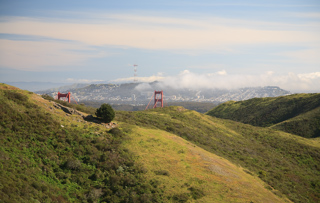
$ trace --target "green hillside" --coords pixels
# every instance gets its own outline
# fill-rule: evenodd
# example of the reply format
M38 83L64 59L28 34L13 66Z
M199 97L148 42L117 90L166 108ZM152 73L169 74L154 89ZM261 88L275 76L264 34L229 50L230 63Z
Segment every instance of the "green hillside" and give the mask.
M178 107L170 107L145 111L130 112L116 111L115 128L95 120L87 119L85 112L91 113L94 109L79 105L69 105L82 111L72 114L60 108L54 102L27 91L23 91L1 83L0 88L0 202L205 202L290 202L320 202L320 192L320 139L307 139L267 128L255 127L244 124L212 117Z
M0 202L7 202L209 202L223 202L227 201L240 202L284 202L286 198L279 198L266 188L265 184L256 177L246 173L243 169L192 144L164 131L158 130L152 130L120 122L117 128L110 129L108 125L92 122L87 119L83 119L87 114L80 112L70 114L66 111L57 107L50 97L43 98L28 91L23 91L8 85L0 84L0 169ZM92 108L55 101L86 112L92 112ZM181 161L181 165L177 163L174 171L171 161ZM214 161L218 164L214 165L210 161ZM259 195L255 195L255 191L259 191Z
M146 128L145 127L131 126L133 128L129 135L131 139L127 141L127 147L138 155L137 162L142 164L147 170L146 179L156 179L164 189L165 196L172 196L173 202L201 202L205 203L210 202L290 202L284 197L277 197L274 193L279 193L279 191L274 190L264 183L256 176L249 174L247 170L205 150L186 140L173 134L163 130Z
M224 120L205 115L179 107L168 107L161 109L157 109L141 112L118 112L117 116L117 120L146 128L163 130L179 136L212 153L225 158L238 165L245 168L248 173L259 177L270 185L269 189L273 188L279 191L275 193L281 196L283 194L295 202L320 202L320 173L319 169L320 159L320 144L319 140L308 140L308 139L267 128L256 127L228 120Z
M320 93L315 94L297 94L272 98L256 98L244 101L235 102L231 101L222 104L214 108L207 113L207 115L214 116L220 118L229 119L256 126L267 127L271 127L308 138L316 137L320 137L320 117L319 113L320 101Z
M153 180L144 179L145 169L134 162L134 156L130 151L123 147L123 143L127 138L124 133L116 128L109 130L104 125L87 122L79 115L70 115L61 110L54 107L53 103L43 99L31 92L22 91L7 85L1 84L0 89L0 182L0 202L120 202L162 202L170 197L163 196L163 192Z
M317 108L312 110L306 113L300 114L300 115L288 120L279 123L272 126L270 127L272 128L280 130L294 134L307 138L320 137L320 107Z

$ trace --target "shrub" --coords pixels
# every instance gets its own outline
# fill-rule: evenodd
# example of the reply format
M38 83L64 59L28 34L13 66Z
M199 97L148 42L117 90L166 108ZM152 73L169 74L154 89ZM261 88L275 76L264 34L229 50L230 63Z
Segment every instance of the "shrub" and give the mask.
M266 171L262 170L261 169L258 173L260 178L266 177L267 173L266 175Z
M114 128L110 130L109 133L113 135L115 137L123 137L124 133L118 128Z
M101 118L106 122L110 122L114 119L115 115L115 113L112 107L108 104L102 104L100 108L96 110L96 116Z
M43 99L45 99L51 101L55 101L53 100L55 99L47 94L43 94L45 95L41 95Z
M89 201L90 202L96 202L100 197L103 193L101 189L94 189L96 188L93 189L88 193L87 198Z
M156 176L157 175L160 175L169 176L169 172L166 170L157 170L159 171L155 171Z
M65 167L68 169L75 170L79 170L81 166L81 162L79 160L73 159L68 159L66 163L65 162Z
M176 202L183 203L188 201L189 197L188 193L182 193L180 194L176 194L172 196L174 197L172 197L175 203Z
M188 188L188 189L191 193L192 198L195 199L199 199L203 197L204 196L205 196L204 192L200 189L199 188L192 187Z

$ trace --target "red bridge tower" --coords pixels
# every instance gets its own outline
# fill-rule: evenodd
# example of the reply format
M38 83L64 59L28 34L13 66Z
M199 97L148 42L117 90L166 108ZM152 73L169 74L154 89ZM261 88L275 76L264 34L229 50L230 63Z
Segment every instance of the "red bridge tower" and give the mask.
M164 99L163 92L162 90L160 91L155 91L148 104L145 110L147 110L150 103L154 95L154 104L153 108L159 107L163 107L164 103Z
M155 91L154 94L154 107L152 108L156 108L157 106L159 107L163 107L163 92L162 90L160 91ZM159 104L161 105L158 105Z
M67 98L64 100L68 100L69 104L71 100L71 94L69 91L67 94L63 94L59 92L58 91L58 95L57 96L59 101L60 99L61 98Z
M77 103L73 97L72 97L70 92L69 92L65 94L58 92L58 93L57 97L59 101L61 97L62 98L66 98L65 101L68 100L69 104L71 101L71 96L75 102L76 103Z

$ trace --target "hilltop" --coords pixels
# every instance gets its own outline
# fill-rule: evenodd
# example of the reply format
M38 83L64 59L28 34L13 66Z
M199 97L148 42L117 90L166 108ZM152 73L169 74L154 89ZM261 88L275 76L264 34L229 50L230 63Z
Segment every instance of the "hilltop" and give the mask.
M170 107L134 112L116 111L115 124L109 125L87 116L94 111L82 105L66 104L70 110L64 110L64 103L45 99L33 93L2 84L0 88L0 101L1 105L0 124L1 142L0 146L1 182L0 196L4 202L10 201L71 202L202 202L291 202L318 202L320 198L319 172L318 167L320 163L320 141L316 139L308 139L267 128L256 127L232 121L216 118L179 107Z
M320 93L315 93L313 94L297 94L272 98L256 98L244 101L237 101L239 102L231 101L227 102L220 105L207 112L207 115L214 116L220 118L229 119L257 126L274 128L305 137L309 138L314 137L320 137Z

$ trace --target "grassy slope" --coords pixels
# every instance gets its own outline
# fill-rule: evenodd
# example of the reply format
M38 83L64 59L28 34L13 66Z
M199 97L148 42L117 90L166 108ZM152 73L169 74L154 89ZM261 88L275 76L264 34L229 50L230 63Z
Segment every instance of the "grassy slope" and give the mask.
M299 135L307 138L320 136L320 118L317 113L320 106L320 94L296 94L292 95L272 98L256 98L244 101L235 102L233 101L229 101L214 108L206 114L209 115L221 118L229 119L256 126L269 127L290 119L294 119L276 127L287 132ZM307 127L307 132L303 129ZM299 121L303 120L303 122Z
M272 128L280 130L294 134L304 137L320 137L320 107L317 108L312 110L306 113L301 114L295 117L282 122L276 124L270 127Z
M267 186L256 177L248 174L241 168L220 157L202 149L191 143L175 135L159 129L151 129L138 127L134 127L134 129L131 133L127 147L138 155L138 160L148 169L147 178L159 181L164 188L166 196L173 196L173 199L179 200L183 200L185 194L190 194L191 188L196 191L200 191L204 196L189 202L285 202L285 200L276 196L264 186ZM165 175L157 175L158 170Z
M117 116L117 120L127 123L153 129L159 129L179 136L207 150L225 158L236 164L248 169L248 172L258 176L274 188L284 194L292 200L296 202L319 202L320 198L320 174L319 170L320 160L320 143L318 139L310 140L282 132L266 128L256 127L228 120L224 120L200 114L196 112L187 110L181 107L169 107L165 108L141 112L118 112ZM274 192L280 195L280 193Z
M0 91L0 202L95 202L99 200L109 202L129 201L134 202L162 202L167 198L162 195L162 191L152 182L147 182L144 177L145 170L134 162L134 157L130 151L124 148L122 143L127 138L121 131L109 130L103 125L87 122L83 120L81 116L73 115L68 115L60 109L55 109L52 103L30 92L20 90L1 83Z
M5 85L1 85L0 92L1 113L0 118L0 165L1 169L0 178L0 200L7 202L37 201L44 202L95 202L99 201L118 202L122 201L137 202L200 202L221 201L235 202L262 201L281 202L285 201L279 198L263 187L264 183L251 175L244 173L242 169L229 162L201 149L190 143L165 131L134 127L125 123L121 124L124 131L131 135L129 140L121 130L108 132L104 126L84 121L80 116L68 115L61 110L55 109L52 103L30 92L24 91ZM121 143L127 139L125 146ZM135 161L134 157L141 157ZM137 156L133 157L133 151ZM254 193L259 190L259 194Z

